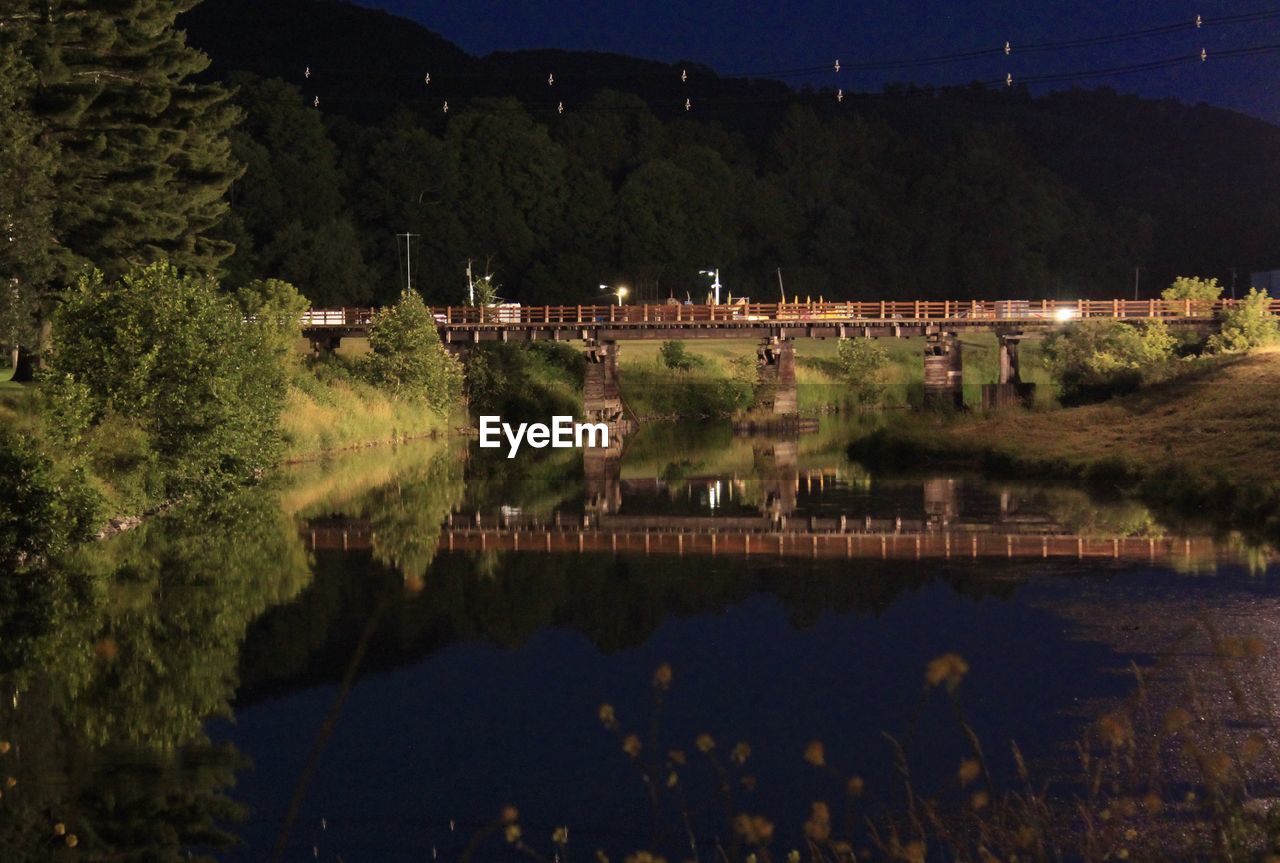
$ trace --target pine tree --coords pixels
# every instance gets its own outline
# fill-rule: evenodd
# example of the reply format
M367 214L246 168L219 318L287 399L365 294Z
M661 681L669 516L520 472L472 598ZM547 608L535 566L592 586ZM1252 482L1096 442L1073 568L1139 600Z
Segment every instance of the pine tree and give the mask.
M241 171L232 158L227 133L240 116L223 86L191 81L209 65L206 56L185 44L185 34L174 26L177 16L195 6L200 0L19 0L31 28L26 50L37 72L28 105L47 142L58 150L52 230L57 243L60 282L70 283L70 275L90 264L112 277L142 262L165 257L177 266L212 273L232 251L230 244L208 236L228 210L224 194Z
M35 73L18 48L28 30L19 20L0 28L0 342L12 349L15 368L25 367L19 354L19 345L33 346L37 336L36 324L42 300L42 291L53 271L51 237L53 152L39 140L38 128L22 101L22 92L34 85Z

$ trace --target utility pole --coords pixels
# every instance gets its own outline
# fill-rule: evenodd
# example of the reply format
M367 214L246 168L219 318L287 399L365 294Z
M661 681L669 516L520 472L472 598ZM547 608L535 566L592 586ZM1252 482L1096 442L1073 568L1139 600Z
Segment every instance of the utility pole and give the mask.
M1140 267L1135 266L1134 271L1134 299L1136 302L1139 298L1140 270Z
M780 266L776 270L778 283L780 290L781 302L785 303L785 292L782 275Z
M1236 300L1236 292L1237 270L1236 266L1231 268L1231 299Z
M412 291L412 273L411 250L411 239L420 237L422 235L407 233L398 234L396 238L402 238L405 240L406 262L406 291Z
M466 272L468 285L468 305L475 306L475 293L472 266L472 260L469 258L467 262Z

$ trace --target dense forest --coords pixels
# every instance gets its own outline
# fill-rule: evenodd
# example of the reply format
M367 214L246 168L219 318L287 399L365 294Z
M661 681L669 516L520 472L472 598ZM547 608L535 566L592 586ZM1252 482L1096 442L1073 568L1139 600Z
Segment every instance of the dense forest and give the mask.
M1280 128L1222 109L1122 96L1106 89L1033 96L1020 89L890 87L876 95L789 88L775 81L722 78L695 64L669 65L620 56L544 51L474 57L413 22L332 0L206 0L181 19L191 43L210 54L212 76L231 83L246 119L233 133L233 154L247 169L231 189L231 215L218 234L237 248L228 264L232 284L266 274L292 281L318 305L381 303L397 295L411 260L413 281L431 303L463 303L468 260L477 274L493 272L502 296L522 302L583 302L600 295L599 284L629 284L632 299L704 298L708 283L698 270L718 266L727 289L763 302L778 299L780 279L788 296L844 297L1128 296L1140 268L1142 295L1154 295L1180 273L1212 275L1247 288L1248 272L1275 267L1280 217L1266 193L1280 182L1274 154Z

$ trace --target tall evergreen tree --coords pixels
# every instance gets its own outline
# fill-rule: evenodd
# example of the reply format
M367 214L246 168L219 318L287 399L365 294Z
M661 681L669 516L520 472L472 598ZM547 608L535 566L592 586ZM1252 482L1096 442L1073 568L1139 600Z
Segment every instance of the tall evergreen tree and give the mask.
M34 71L18 49L27 29L24 21L12 21L0 30L0 342L12 349L15 367L20 365L19 346L35 343L35 323L41 303L42 291L52 272L51 236L53 152L40 141L38 128L22 101L22 92L33 85Z
M31 21L26 46L37 77L29 94L29 107L45 139L58 149L53 225L61 281L89 264L115 276L136 264L163 257L182 267L213 272L232 251L230 244L208 236L227 211L225 192L240 170L232 158L227 133L240 116L223 86L192 81L210 62L204 54L186 45L185 34L174 26L176 18L200 0L16 0L17 18Z

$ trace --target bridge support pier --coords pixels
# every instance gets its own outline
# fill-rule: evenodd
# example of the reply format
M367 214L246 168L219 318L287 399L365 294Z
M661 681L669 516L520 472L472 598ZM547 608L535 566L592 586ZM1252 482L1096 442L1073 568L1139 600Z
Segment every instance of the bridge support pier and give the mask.
M794 345L793 341L778 337L770 337L764 341L758 349L759 388L756 399L757 406L778 415L793 415L798 413L798 397L796 383Z
M926 408L963 408L963 391L962 387L963 369L960 341L955 333L943 332L927 333L924 351L924 403Z
M583 390L583 411L586 421L596 423L602 422L613 426L626 424L625 412L619 389L617 365L618 345L612 341L588 341L584 350L586 361Z
M997 383L982 385L982 401L984 410L991 410L1029 403L1034 397L1034 384L1023 384L1020 377L1019 344L1024 337L1022 333L997 333L999 358Z
M341 345L342 337L338 335L316 332L311 335L309 339L312 355L318 358L333 355Z

